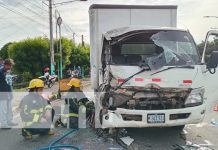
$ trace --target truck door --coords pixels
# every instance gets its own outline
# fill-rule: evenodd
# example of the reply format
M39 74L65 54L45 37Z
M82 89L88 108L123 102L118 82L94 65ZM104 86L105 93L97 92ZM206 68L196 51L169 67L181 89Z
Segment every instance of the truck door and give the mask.
M201 62L203 63L201 64L205 64L207 65L207 69L210 69L208 65L209 61L212 61L211 55L212 53L216 54L214 53L218 52L218 49L212 49L211 46L213 45L217 45L218 47L218 31L212 30L210 31L208 31L207 35L206 35L204 48Z
M208 105L207 107L211 109L211 107L213 104L218 98L218 74L217 70L218 58L218 31L212 30L207 33L205 40L204 50L203 51L201 63L204 65L206 65L206 70L205 91L205 96L207 97Z

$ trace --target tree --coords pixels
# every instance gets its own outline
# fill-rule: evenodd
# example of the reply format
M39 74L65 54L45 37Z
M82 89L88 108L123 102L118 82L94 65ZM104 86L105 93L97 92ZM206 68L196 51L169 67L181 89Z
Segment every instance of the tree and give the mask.
M49 60L50 62L49 55L49 41L47 38L37 37L39 38L28 39L18 42L14 43L9 46L9 55L15 62L14 69L16 72L21 74L29 72L32 77L36 77L40 75L42 71L42 70L45 66L49 66Z
M210 56L213 51L217 51L218 49L218 39L214 39L214 40L208 42L207 45L206 51L205 54L205 59L207 63L207 59L208 60ZM203 40L201 43L197 45L198 49L199 52L201 56L202 56L205 43Z
M72 52L72 48L73 49L75 45L71 40L64 37L61 40L62 48L62 52L63 68L64 68L71 63L70 58ZM58 40L56 41L55 42L55 53L56 51L55 57L55 61L57 65L58 63L58 62L60 59L60 55L59 51L60 51L59 47L59 43L60 41Z
M77 66L81 66L84 67L85 75L89 74L90 64L90 49L89 45L87 45L83 46L79 44L80 45L78 45L72 50L72 54L70 58L71 62L71 67Z
M197 45L198 50L201 56L202 56L205 43L204 41L201 41L201 43Z
M6 44L1 48L0 53L0 57L4 59L5 59L9 58L8 53L8 49L11 44L12 44L14 43L10 42Z
M35 38L29 38L18 42L10 43L6 44L2 49L0 52L1 57L6 58L10 57L11 58L15 61L15 66L14 64L13 71L17 74L22 74L27 79L35 78L42 75L43 69L44 67L49 66L50 66L50 56L49 43L49 39L45 37L39 37ZM84 48L82 45L75 45L71 40L64 37L61 39L62 45L62 51L63 69L67 69L67 66L73 66L83 66L87 73L89 70L89 46L85 44ZM55 59L56 65L55 67L57 70L58 66L58 61L60 60L59 47L59 41L57 40L54 45L55 51Z

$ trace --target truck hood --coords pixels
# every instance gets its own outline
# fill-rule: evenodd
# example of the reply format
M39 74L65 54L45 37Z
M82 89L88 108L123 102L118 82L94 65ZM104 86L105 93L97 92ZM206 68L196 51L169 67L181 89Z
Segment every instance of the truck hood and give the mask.
M201 81L203 80L203 77L201 73L197 73L201 70L200 66L195 66L195 68L194 69L180 68L175 68L167 70L164 71L153 75L151 74L170 66L166 66L157 70L151 71L146 71L139 74L130 79L129 81L124 84L123 83L123 87L150 87L150 85L155 85L161 88L196 88L201 87L203 86ZM137 66L115 66L111 65L110 68L111 68L111 72L113 76L117 81L115 81L119 84L121 84L124 80L125 79L129 77L135 73L141 70L141 68Z

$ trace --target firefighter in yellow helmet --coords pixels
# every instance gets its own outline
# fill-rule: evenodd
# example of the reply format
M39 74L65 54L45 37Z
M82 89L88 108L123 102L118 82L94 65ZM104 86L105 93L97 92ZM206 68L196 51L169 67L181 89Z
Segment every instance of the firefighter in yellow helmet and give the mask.
M82 84L80 79L76 78L72 78L68 84L66 85L70 86L70 88L66 96L65 103L68 104L69 104L69 127L72 128L78 128L78 124L79 118L78 120L79 114L79 108L83 108L87 109L82 113L86 113L86 118L88 114L89 116L89 108L91 108L86 106L94 105L94 103L89 101L86 97L82 90L81 89Z
M48 103L41 95L43 91L44 85L43 81L39 79L34 79L30 81L29 86L29 93L21 100L20 107L20 115L24 125L24 128L22 128L22 137L23 135L25 139L32 139L32 135L38 135L36 134L43 135L52 135L53 133L50 129L52 121L52 107Z

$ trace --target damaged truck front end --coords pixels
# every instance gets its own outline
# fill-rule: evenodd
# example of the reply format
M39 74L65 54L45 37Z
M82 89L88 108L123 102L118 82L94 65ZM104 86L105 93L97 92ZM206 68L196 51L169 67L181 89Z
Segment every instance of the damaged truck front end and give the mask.
M99 117L101 125L105 128L124 127L153 127L176 126L181 126L187 124L201 122L205 114L204 89L201 81L203 76L198 74L201 72L200 59L199 55L192 37L187 31L159 29L149 30L136 30L125 32L123 29L119 31L112 31L105 34L104 38L101 61L101 71L99 75L99 86L98 90L99 102Z

